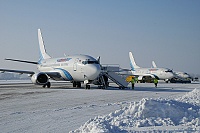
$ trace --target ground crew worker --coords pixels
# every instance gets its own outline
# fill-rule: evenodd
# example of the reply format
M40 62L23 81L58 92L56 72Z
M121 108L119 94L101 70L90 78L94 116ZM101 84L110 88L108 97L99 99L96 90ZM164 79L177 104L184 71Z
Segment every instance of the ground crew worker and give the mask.
M130 81L132 85L132 89L134 89L135 80L133 76L131 80L132 81Z
M135 83L138 83L138 78L137 77L133 78L135 79Z
M154 78L154 83L156 88L157 88L158 80L157 78Z

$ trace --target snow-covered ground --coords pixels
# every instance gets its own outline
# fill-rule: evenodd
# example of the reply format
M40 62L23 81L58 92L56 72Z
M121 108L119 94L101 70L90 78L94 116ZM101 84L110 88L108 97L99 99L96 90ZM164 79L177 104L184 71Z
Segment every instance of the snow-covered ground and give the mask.
M31 84L13 84L9 85L0 83L0 131L5 133L8 132L96 132L166 132L200 132L200 84L173 84L159 83L158 88L154 88L154 85L149 83L143 84L136 84L135 90L128 89L124 90L118 90L120 89L110 87L106 90L97 89L94 85L91 90L86 90L82 88L73 89L71 84L54 83L50 89L44 89L39 86L35 86ZM116 86L113 83L112 86Z

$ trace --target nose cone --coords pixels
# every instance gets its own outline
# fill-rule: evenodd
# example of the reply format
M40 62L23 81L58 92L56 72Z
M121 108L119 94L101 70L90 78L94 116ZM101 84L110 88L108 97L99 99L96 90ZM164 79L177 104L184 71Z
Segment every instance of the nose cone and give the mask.
M99 76L101 69L99 64L92 64L88 66L88 70L86 75L88 79L89 80L93 80L97 78Z
M167 73L168 80L169 79L170 79L174 77L174 75L171 71L170 73Z

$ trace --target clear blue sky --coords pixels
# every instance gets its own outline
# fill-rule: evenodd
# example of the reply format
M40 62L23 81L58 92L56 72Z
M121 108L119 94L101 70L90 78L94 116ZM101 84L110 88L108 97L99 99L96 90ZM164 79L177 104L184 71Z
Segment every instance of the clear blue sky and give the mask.
M77 54L88 54L94 57L101 56L101 64L120 64L120 67L129 68L129 62L128 51L133 52L136 61L139 66L146 67L151 67L151 61L154 60L159 67L164 67L171 68L177 71L182 71L196 74L200 74L200 0L165 0L167 1L156 0L71 0L0 0L0 68L22 69L29 70L35 69L35 66L12 62L4 61L4 58L13 58L31 60L37 61L39 57L37 33L37 29L41 27L47 51L52 57L61 57L64 53L68 55Z

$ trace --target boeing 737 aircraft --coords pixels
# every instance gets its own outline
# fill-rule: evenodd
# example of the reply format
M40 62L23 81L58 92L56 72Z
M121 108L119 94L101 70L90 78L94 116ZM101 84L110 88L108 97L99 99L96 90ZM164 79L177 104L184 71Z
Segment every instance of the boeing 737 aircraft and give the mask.
M73 87L81 87L81 82L82 82L86 85L86 89L90 88L89 82L90 83L98 77L100 73L101 69L99 62L94 58L88 55L77 55L67 56L59 58L51 58L46 52L42 36L41 31L42 30L38 29L38 36L40 52L40 58L38 62L26 61L22 60L10 59L5 59L7 60L21 62L27 63L36 64L39 71L38 73L32 71L14 70L4 69L0 69L0 71L5 72L13 72L23 74L29 74L31 77L32 82L37 85L43 85L43 87L47 87L50 88L51 84L50 85L49 79L51 79L59 81L70 81L73 83Z
M184 79L192 77L187 73L185 72L178 72L174 71L174 75L179 78L183 78ZM152 60L152 64L154 68L157 68L157 66L155 62L153 61Z
M153 78L158 78L156 79L168 81L169 79L173 78L174 74L173 74L172 70L164 68L142 68L137 65L131 52L129 52L130 63L132 72L133 75L138 76L138 80L143 80L144 77L149 77L149 76Z

